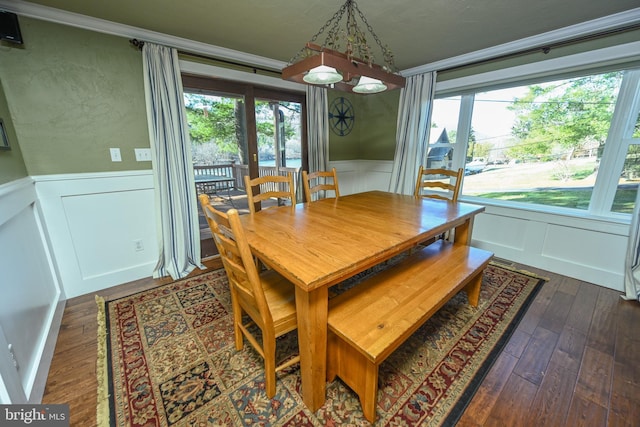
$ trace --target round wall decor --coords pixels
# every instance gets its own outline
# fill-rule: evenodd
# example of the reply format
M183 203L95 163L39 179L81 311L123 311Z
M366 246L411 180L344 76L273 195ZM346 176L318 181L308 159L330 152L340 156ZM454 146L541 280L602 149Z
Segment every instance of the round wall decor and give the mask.
M329 107L329 121L331 130L336 134L340 136L344 136L350 133L354 125L355 115L353 106L349 100L343 97L339 97L334 99Z

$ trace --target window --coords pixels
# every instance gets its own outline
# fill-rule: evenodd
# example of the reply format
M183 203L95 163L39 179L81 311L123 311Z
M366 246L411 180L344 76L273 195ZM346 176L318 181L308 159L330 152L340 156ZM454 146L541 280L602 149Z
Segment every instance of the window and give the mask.
M464 157L451 166L465 165L465 176L461 196L491 199L492 203L542 205L547 210L577 210L599 215L612 215L632 212L640 179L640 129L639 102L631 95L638 92L638 70L618 70L531 82L494 89L475 89L470 93L436 98L432 118L432 130L446 128L450 139L455 138L459 146L466 146Z

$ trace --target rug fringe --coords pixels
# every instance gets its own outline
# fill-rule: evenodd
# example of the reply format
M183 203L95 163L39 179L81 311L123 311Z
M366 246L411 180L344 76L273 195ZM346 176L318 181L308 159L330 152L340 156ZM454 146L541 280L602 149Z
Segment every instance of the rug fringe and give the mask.
M108 427L110 423L109 396L108 391L107 352L107 341L106 322L105 303L104 299L96 294L95 299L98 308L97 321L97 359L96 366L98 387L97 390L97 402L96 415L98 427Z
M529 271L516 268L510 265L504 264L500 262L493 260L489 262L491 263L490 264L498 267L507 270L526 275L534 278L543 280L549 283L550 279L551 278L547 277L541 276L535 273Z

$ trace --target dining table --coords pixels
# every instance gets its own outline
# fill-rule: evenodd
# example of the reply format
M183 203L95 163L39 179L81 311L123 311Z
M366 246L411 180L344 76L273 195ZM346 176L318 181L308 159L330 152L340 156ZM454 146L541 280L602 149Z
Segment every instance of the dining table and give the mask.
M381 191L369 191L312 202L265 209L254 214L240 216L251 250L266 266L278 272L294 284L298 327L298 344L300 356L301 393L305 405L313 412L325 403L326 381L327 325L329 288L424 242L453 230L453 244L470 245L473 221L476 215L484 211L484 206L469 203L451 202Z

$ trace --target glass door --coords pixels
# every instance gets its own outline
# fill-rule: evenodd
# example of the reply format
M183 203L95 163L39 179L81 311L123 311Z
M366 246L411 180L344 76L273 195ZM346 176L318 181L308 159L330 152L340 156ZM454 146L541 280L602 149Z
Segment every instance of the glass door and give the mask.
M196 189L197 194L207 194L216 209L225 210L241 206L246 195L241 189L241 178L247 173L250 155L246 135L245 105L244 97L202 92L192 92L185 89L184 98L190 137ZM198 204L202 258L217 254L208 225Z
M270 99L257 99L255 103L255 110L258 152L258 176L273 175L286 175L291 172L294 182L297 188L302 166L302 106L301 102L281 101ZM278 204L279 200L273 200L262 203L262 207ZM302 195L297 189L296 194Z
M291 172L294 176L294 182L298 185L301 168L307 166L307 161L304 94L291 93L202 77L183 76L184 98L190 136L197 194L208 194L215 208L224 211L234 208L241 214L249 213L244 182L245 175L253 178L267 174L284 174ZM206 219L198 206L200 222L201 250L203 258L217 254ZM263 202L263 207L279 203L275 200Z

